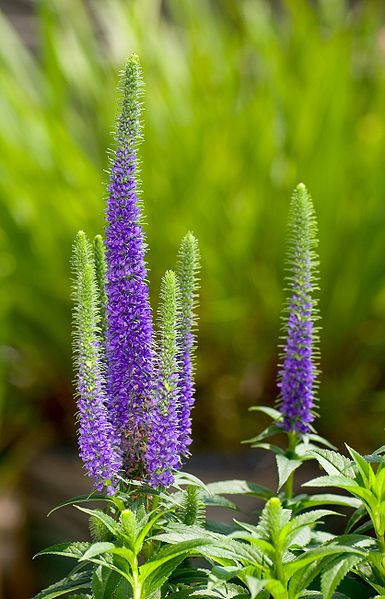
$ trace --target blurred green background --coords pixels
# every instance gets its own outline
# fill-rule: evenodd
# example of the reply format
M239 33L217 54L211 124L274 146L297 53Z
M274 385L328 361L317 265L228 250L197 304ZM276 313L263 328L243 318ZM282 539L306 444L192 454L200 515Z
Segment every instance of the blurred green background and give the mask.
M384 443L385 411L385 2L379 1L307 0L41 0L21 5L26 17L16 19L15 2L4 3L0 19L0 351L1 383L0 486L16 482L28 459L47 445L75 443L71 364L69 259L73 237L80 227L91 235L102 230L108 163L105 150L112 145L118 75L129 52L135 51L141 55L146 85L145 108L145 142L142 148L142 170L152 298L155 306L161 273L173 264L180 237L190 228L199 237L203 259L198 372L198 398L195 413L195 447L208 451L237 450L240 442L265 424L247 413L248 405L274 402L279 318L282 295L284 237L290 191L302 179L313 195L319 220L321 265L322 375L319 430L341 447L344 440L364 452Z

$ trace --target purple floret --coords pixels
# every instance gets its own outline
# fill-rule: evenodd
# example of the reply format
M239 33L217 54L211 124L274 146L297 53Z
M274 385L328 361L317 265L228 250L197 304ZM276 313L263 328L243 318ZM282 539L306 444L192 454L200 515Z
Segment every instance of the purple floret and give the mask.
M165 393L160 382L156 401L151 416L151 434L148 442L146 456L147 469L149 476L149 484L154 487L160 486L169 487L174 481L174 472L180 469L181 463L179 455L177 402L178 402L178 394L176 390L168 400L167 406L162 407L162 396Z
M312 309L311 297L306 293L301 295L300 291L292 296L290 306L290 313L287 328L287 338L283 353L283 364L279 374L280 380L278 384L281 390L281 403L280 410L284 417L282 425L286 431L295 431L299 433L309 433L309 425L314 419L313 409L314 403L313 385L316 377L316 369L312 359L313 323L311 319Z
M100 373L91 373L87 364L88 360L79 356L79 362L80 366L78 374L78 392L79 428L78 432L79 438L79 454L83 462L88 475L94 479L94 486L99 491L105 490L111 496L116 490L118 472L121 464L121 459L113 445L114 439L114 430L108 419L105 404L105 400Z

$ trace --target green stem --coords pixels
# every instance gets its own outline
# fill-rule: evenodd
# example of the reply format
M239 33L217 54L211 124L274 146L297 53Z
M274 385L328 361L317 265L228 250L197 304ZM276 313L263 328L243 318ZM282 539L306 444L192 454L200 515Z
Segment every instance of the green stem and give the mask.
M287 585L284 572L282 557L283 557L281 551L276 550L275 557L275 571L277 579L280 581L285 590L285 597L287 597Z
M298 441L297 433L294 431L288 432L288 447L286 453L288 458L295 458L295 452ZM289 477L286 483L285 488L286 499L291 499L293 495L294 477L294 472L292 472Z
M132 575L133 581L132 585L133 589L133 599L142 599L142 585L139 579L139 572L137 559L135 558L134 562L132 565Z
M385 556L385 540L384 535L381 535L377 534L377 539L379 547L380 552Z
M295 472L291 473L286 483L285 488L286 499L291 499L293 495L294 474L294 473Z

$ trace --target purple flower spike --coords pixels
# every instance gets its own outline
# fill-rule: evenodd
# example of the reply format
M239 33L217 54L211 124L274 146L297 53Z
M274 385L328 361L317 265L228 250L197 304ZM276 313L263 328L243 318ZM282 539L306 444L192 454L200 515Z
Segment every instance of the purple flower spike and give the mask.
M90 246L82 230L77 236L74 251L74 269L75 273L74 290L75 307L74 312L74 337L75 365L77 373L77 383L79 418L79 441L80 455L88 474L94 481L95 488L100 491L105 490L108 494L112 494L116 491L118 474L121 464L121 457L116 448L114 430L109 420L106 407L105 384L101 366L102 362L98 333L99 317L97 305L97 291L94 266Z
M139 61L135 54L129 58L122 80L122 108L116 132L117 147L113 163L107 200L106 255L107 262L106 285L107 304L106 308L107 330L106 340L107 388L111 421L116 429L125 459L124 467L127 474L134 476L143 474L142 454L148 433L148 413L153 373L153 330L148 288L144 237L141 224L142 214L139 199L137 158L136 154L141 135L140 111L143 86Z
M195 386L194 381L194 364L196 341L195 337L196 321L196 309L198 301L198 275L200 266L198 242L192 233L188 233L182 240L178 258L178 280L180 291L180 314L178 330L179 334L178 344L179 348L179 384L180 394L179 417L179 452L182 457L188 457L190 453L188 448L192 441L191 436L192 428L191 413L194 403Z
M181 465L179 454L179 422L177 410L179 402L177 347L177 331L179 296L179 291L175 273L167 270L162 280L159 314L159 349L157 361L157 374L153 408L151 414L151 432L148 442L146 456L147 471L150 485L154 487L161 486L170 486L174 480L174 472L180 469Z
M316 236L317 228L312 201L304 185L300 183L294 192L291 204L289 226L288 265L291 275L287 278L289 285L289 299L285 309L284 326L286 331L278 376L278 384L280 388L279 409L283 415L282 428L288 432L303 434L310 432L310 424L315 418L314 408L315 404L314 392L318 384L317 380L319 355L316 343L318 339L314 321L318 319L314 294L318 262L315 250L318 243Z

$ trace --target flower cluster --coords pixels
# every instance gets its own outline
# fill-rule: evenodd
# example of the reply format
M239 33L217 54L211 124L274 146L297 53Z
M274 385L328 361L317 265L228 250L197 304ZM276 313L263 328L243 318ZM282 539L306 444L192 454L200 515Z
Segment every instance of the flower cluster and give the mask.
M172 484L174 472L180 468L191 440L191 411L194 401L193 365L194 360L197 287L199 264L199 253L195 237L190 233L183 239L179 255L177 273L168 270L162 282L159 316L159 332L155 334L149 297L140 193L137 152L141 137L141 100L143 85L138 57L131 54L122 78L122 105L116 133L116 149L113 161L107 200L105 245L100 235L95 238L93 251L84 234L80 232L75 243L74 258L75 273L74 298L75 359L80 423L79 430L80 454L88 474L93 478L96 488L112 493L116 488L120 476L139 478L154 486Z
M280 388L279 407L283 416L282 427L288 432L303 434L310 432L310 423L314 420L315 390L317 383L318 365L317 330L314 323L318 317L316 303L313 294L316 288L318 260L315 251L317 244L316 232L317 228L312 201L304 185L300 183L293 194L290 211L287 264L290 275L287 278L289 295L283 316L285 335L278 380L278 384Z

